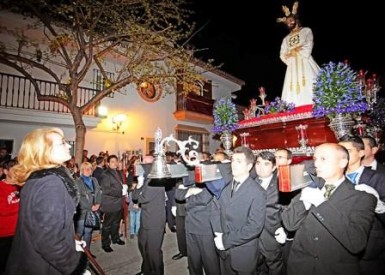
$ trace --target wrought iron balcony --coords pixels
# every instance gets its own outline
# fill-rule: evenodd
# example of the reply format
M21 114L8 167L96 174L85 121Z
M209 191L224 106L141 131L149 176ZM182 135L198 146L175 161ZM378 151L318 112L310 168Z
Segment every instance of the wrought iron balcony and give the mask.
M62 113L70 113L70 110L62 104L51 101L39 101L37 98L36 92L34 87L28 79L24 77L10 74L0 73L0 107L13 108L19 108L51 112ZM36 81L40 87L41 91L43 95L56 95L60 92L57 83L44 80L36 79ZM83 105L91 99L98 90L83 87L79 87L78 92L78 106ZM91 108L83 115L95 116L96 112L95 108Z
M174 112L174 116L177 120L184 121L191 121L203 123L208 124L213 124L213 110L214 100L203 96L199 96L191 93L185 96L181 95L177 95L177 101L176 112Z

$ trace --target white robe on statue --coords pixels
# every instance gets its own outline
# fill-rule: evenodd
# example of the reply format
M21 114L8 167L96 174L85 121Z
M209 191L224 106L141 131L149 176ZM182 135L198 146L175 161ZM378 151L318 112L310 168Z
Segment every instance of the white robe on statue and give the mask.
M311 55L313 46L313 35L310 28L304 27L299 32L291 33L285 37L282 43L280 53L280 58L287 66L281 99L289 103L294 103L296 107L304 105L313 104L312 98L313 94L313 83L315 82L317 74L320 69L316 62L314 60ZM288 57L286 56L290 51L295 52L294 56ZM301 47L295 51L292 50L299 47Z

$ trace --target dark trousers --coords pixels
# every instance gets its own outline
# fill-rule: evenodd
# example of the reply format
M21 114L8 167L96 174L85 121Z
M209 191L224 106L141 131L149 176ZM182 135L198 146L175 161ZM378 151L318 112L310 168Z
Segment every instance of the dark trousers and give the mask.
M176 219L176 228L177 232L176 232L178 248L180 253L185 256L187 255L186 235L185 226L185 216L178 216L177 214Z
M220 264L221 274L232 275L256 275L257 273L255 269L255 271L247 272L242 272L234 270L231 266L231 257L229 253L228 253L227 257L223 259L224 258L220 258Z
M188 266L190 275L201 275L205 274L210 275L220 275L219 257L216 251L213 235L200 235L188 233L186 234L187 246ZM205 271L203 274L203 270Z
M7 262L8 256L11 248L13 237L14 236L9 236L11 237L1 237L0 240L0 274L2 274L4 273Z
M288 232L287 238L288 236L288 238L283 246L283 258L285 272L287 269L287 265L291 248L291 246L292 246L295 233L296 232Z
M263 275L263 274L276 275L284 275L286 274L285 269L285 267L283 259L283 248L278 242L275 248L270 250L265 248L262 241L259 241L259 250L260 252L258 258L258 262L257 273Z
M173 215L171 209L175 200L175 193L174 189L170 191L167 191L167 199L165 207L166 211L166 221L170 230L176 226L176 219Z
M142 266L141 271L146 275L164 275L164 270L163 255L162 246L164 235L164 228L158 229L144 229L140 227L138 235L138 247L142 257Z
M119 233L120 221L122 218L122 210L120 210L116 212L104 212L104 217L102 227L102 247L106 247L110 245L111 241L116 242L119 238L120 240Z

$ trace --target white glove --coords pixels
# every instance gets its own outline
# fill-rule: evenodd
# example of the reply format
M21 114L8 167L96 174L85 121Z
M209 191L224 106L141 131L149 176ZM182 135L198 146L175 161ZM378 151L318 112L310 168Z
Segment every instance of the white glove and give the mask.
M219 250L225 250L223 243L222 237L223 233L215 232L214 231L215 236L214 240L216 248Z
M86 269L82 275L92 275L90 271Z
M75 240L75 247L76 251L80 252L84 252L84 248L86 247L86 243L85 241L81 241Z
M137 179L138 183L136 187L138 189L139 189L143 186L144 182L144 177L143 175L139 175Z
M359 185L355 185L355 189L359 191L363 191L369 194L370 194L374 195L377 199L377 204L375 209L375 213L380 214L381 214L385 213L385 203L380 200L378 192L375 189L368 185L364 184L357 184Z
M177 207L176 206L172 206L171 211L174 217L176 217L176 213Z
M128 189L128 185L127 184L123 184L122 193L123 196L126 196L128 192L127 193Z
M363 191L369 194L370 194L374 195L377 199L377 200L379 199L379 195L377 191L375 189L368 185L364 184L357 184L359 185L355 185L355 189L359 191Z
M181 183L178 187L178 189L184 190L188 188L189 187L186 187L182 184Z
M201 188L196 187L193 187L189 188L189 189L186 194L185 197L186 198L190 197L192 195L196 195L203 191L203 189Z
M301 195L300 200L304 202L305 207L307 210L311 207L307 208L307 207L309 203L317 207L321 204L326 200L323 193L320 189L316 188L306 187L301 191Z
M287 235L284 229L282 228L284 227L282 227L278 228L275 232L275 238L278 243L283 244L286 242L287 236Z
M381 214L385 213L385 203L382 201L378 199L377 204L375 209L375 213L380 214Z

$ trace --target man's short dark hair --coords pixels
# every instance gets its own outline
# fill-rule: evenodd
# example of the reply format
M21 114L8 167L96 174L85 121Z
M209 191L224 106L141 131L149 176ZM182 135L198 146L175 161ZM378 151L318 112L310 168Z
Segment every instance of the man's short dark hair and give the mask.
M104 160L104 157L100 156L101 157L97 157L96 160L96 165L100 165L103 164Z
M358 150L364 150L364 143L361 137L360 137L356 135L344 135L344 136L340 138L340 142L348 142L352 143L353 147L357 149Z
M373 137L369 135L366 135L361 138L363 139L367 139L369 144L370 148L378 147L378 145L375 139L374 137L373 139Z
M269 151L263 151L259 153L256 157L256 159L260 158L264 160L268 160L268 161L272 162L273 166L277 165L276 164L276 159L274 153L273 153Z
M233 154L238 153L244 154L246 158L247 162L253 164L255 159L255 157L252 150L250 148L243 146L239 146L234 149Z
M109 155L107 159L108 163L109 163L111 159L114 159L119 160L117 156L115 155Z

